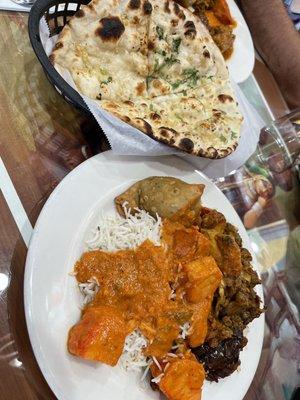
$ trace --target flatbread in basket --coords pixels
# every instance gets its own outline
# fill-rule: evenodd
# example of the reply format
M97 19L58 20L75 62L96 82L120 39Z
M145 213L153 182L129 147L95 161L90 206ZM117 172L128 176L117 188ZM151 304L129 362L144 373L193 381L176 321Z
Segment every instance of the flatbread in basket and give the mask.
M234 151L238 144L242 119L229 79L228 71L220 51L199 18L173 1L163 0L94 0L86 6L83 6L62 30L50 59L59 73L64 68L70 72L79 92L97 101L100 107L158 141L198 156L212 158L220 158L225 157Z

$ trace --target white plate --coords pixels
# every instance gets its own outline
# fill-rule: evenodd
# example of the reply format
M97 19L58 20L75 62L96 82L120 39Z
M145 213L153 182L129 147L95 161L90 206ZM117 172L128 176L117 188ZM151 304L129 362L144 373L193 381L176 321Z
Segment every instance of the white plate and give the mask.
M226 61L229 71L231 77L236 83L240 83L244 81L249 77L253 70L254 66L255 59L255 55L253 43L251 35L249 29L245 20L234 0L227 0L227 2L234 20L237 22L237 26L233 32L236 36L234 43L234 50L232 56Z
M250 249L249 239L238 216L225 196L204 176L178 157L168 156L157 158L126 157L114 156L110 151L87 160L70 173L57 187L47 201L37 221L30 244L26 263L24 292L26 318L32 346L39 365L49 385L59 400L135 400L158 399L159 395L150 389L142 390L136 381L134 376L123 371L99 363L87 362L71 356L67 353L66 344L68 330L79 318L80 295L74 278L68 274L83 250L83 243L91 227L95 227L101 210L108 212L113 210L113 198L136 180L154 175L165 175L178 177L188 182L204 183L206 187L202 202L209 207L213 207L223 212L228 220L238 227L246 247ZM205 382L202 400L241 400L252 380L259 360L263 337L264 318L260 317L251 324L247 336L250 342L241 354L241 369L217 384ZM257 293L262 297L262 291L260 286Z

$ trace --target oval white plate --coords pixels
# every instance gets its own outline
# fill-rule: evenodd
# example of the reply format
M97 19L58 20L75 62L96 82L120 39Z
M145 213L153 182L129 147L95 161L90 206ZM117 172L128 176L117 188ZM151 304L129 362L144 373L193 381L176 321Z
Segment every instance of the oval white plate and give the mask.
M113 198L127 188L136 180L155 175L175 176L191 183L204 183L206 187L203 197L203 204L220 210L232 224L238 227L246 247L250 249L249 239L238 216L225 196L204 176L184 161L174 156L169 156L156 158L126 157L114 156L110 151L89 159L74 170L61 182L48 199L37 221L30 244L26 264L24 289L26 318L32 346L39 365L49 385L59 400L135 400L158 399L159 395L149 388L142 390L134 375L126 373L117 367L113 368L99 363L87 362L68 355L66 344L68 330L80 317L79 303L81 298L74 277L68 275L83 249L83 243L92 227L96 227L100 211L109 212L114 211ZM258 364L262 345L264 321L262 316L250 325L247 335L249 343L241 354L241 369L218 383L205 383L202 400L241 400L250 384ZM262 297L262 291L260 286L257 293Z
M249 77L253 70L254 66L255 59L255 55L253 43L251 35L249 29L245 20L234 0L227 0L227 2L233 17L237 23L237 27L233 31L236 37L234 43L234 49L233 53L230 58L226 61L229 71L231 77L236 83L240 83L244 81Z

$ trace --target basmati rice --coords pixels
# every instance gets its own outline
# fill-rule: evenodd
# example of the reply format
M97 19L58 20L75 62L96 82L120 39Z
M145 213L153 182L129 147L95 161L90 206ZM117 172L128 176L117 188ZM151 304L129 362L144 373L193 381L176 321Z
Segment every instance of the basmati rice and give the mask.
M179 335L179 338L184 340L190 333L190 330L191 326L190 322L186 322L186 323L180 326L181 331Z
M161 226L161 219L157 214L157 219L154 218L144 210L135 209L137 214L133 215L130 214L130 209L127 210L125 203L123 206L126 218L123 218L118 215L110 215L102 216L99 221L97 227L93 232L92 237L86 241L88 251L100 249L108 251L114 251L122 249L132 249L137 247L147 239L153 242L156 246L160 246Z
M161 366L157 360L155 356L153 356L153 360L155 364L156 364L159 370L162 371L162 367Z
M162 373L156 377L152 379L151 378L151 382L156 383L154 384L158 384L163 376L164 376L164 373Z
M123 353L119 361L120 366L127 371L140 371L141 369L149 366L149 362L143 353L143 349L149 344L147 340L137 328L130 334L126 337L125 342Z
M94 297L99 290L100 286L98 280L94 277L85 282L86 283L79 283L79 289L83 296L84 296L83 301L83 305L85 305L92 301Z

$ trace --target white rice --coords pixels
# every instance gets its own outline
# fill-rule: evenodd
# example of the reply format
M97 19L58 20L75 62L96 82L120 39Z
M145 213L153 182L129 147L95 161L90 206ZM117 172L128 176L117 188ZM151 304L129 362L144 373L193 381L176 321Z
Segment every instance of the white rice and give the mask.
M177 355L173 353L167 353L167 357L168 356L172 358L177 358Z
M86 250L104 250L110 252L123 249L133 249L137 247L146 240L148 239L157 246L160 246L161 229L162 223L161 219L157 214L156 219L143 210L135 209L137 211L134 216L130 214L130 209L126 209L126 202L123 206L125 218L123 218L118 215L102 215L90 238L86 242ZM139 330L135 330L126 337L123 353L119 361L119 365L127 371L134 371L143 372L141 380L145 379L148 373L152 360L144 356L143 350L149 343ZM87 282L79 284L79 288L83 296L83 305L88 304L94 297L100 288L99 283L94 277Z
M79 283L79 289L81 293L83 296L83 305L85 305L92 301L94 297L99 290L100 286L98 280L94 277L93 277L84 283Z
M143 349L149 344L147 340L137 328L130 334L126 337L125 342L123 353L119 361L120 366L127 371L141 371L142 368L147 368L149 365L149 361L143 353Z
M161 366L157 360L155 356L153 356L153 360L156 365L160 371L162 371L162 367Z
M179 338L184 340L190 333L190 330L191 326L190 322L186 322L186 323L180 326L181 331L179 335Z
M158 384L163 376L164 376L164 373L162 373L156 377L152 379L151 378L151 382Z
M110 251L114 251L122 249L132 249L137 247L147 239L153 242L156 246L160 246L161 224L161 218L157 215L157 219L154 218L144 210L134 209L137 211L135 215L130 215L130 209L126 208L125 202L123 206L126 217L125 219L118 215L110 215L102 216L99 221L97 227L93 232L91 237L86 242L88 250L95 250L100 249Z

